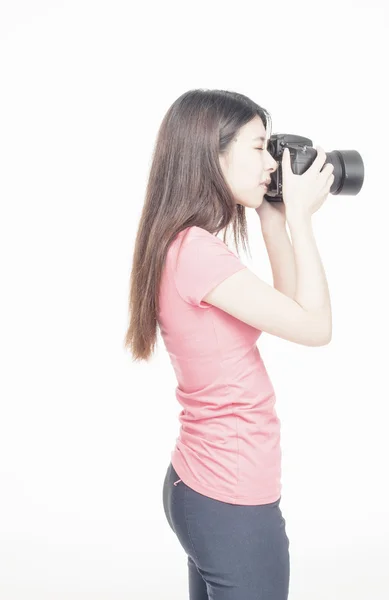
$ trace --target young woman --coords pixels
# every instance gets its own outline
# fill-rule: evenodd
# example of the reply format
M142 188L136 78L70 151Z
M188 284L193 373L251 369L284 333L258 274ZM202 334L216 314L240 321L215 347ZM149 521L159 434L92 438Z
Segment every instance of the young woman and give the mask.
M283 203L271 204L264 199L266 184L278 165L267 149L270 115L246 96L228 91L200 89L182 94L167 111L158 133L143 210L137 234L131 280L130 307L131 318L125 341L136 360L146 360L151 356L158 325L177 377L176 397L182 408L179 418L181 427L164 480L162 499L167 520L188 557L189 596L191 600L287 600L289 587L289 543L281 510L281 470L280 423L275 410L275 393L256 343L262 331L299 344L314 346L327 344L331 338L331 308L327 282L313 234L311 216L326 200L333 180L332 165L323 166L327 156L319 146L314 164L302 175L293 174L288 149L282 155ZM232 227L236 243L247 243L246 208L257 210L272 267L274 287L259 279L226 245L226 228ZM287 222L292 240L291 244L285 227ZM224 241L216 236L224 229Z

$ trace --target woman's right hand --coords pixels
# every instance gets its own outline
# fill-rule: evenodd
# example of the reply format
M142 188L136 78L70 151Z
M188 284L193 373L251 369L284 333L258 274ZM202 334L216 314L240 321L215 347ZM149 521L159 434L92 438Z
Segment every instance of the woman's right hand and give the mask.
M299 175L293 173L290 161L290 153L288 148L284 148L282 159L282 173L283 187L282 192L286 213L286 218L293 218L296 214L298 215L311 217L322 205L326 199L334 179L333 170L333 165L329 163L321 170L326 160L326 154L323 148L317 145L317 155L311 166L303 174Z

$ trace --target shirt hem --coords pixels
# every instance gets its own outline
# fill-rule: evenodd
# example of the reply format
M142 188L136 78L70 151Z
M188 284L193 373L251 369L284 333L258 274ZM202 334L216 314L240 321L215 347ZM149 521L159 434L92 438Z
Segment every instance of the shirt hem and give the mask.
M252 505L260 505L275 502L281 498L281 487L274 493L265 497L264 496L252 498L247 496L242 496L236 495L232 496L221 493L211 488L204 486L196 480L192 478L181 468L182 464L177 464L173 453L171 456L171 462L175 471L176 471L181 480L189 487L195 491L210 498L231 504Z

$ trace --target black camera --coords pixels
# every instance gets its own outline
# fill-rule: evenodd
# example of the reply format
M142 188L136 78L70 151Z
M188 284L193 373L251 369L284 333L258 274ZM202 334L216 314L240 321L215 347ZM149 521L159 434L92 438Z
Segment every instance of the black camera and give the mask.
M277 162L279 166L275 172L271 174L271 182L264 197L270 202L282 202L282 157L284 148L289 148L292 173L301 175L311 166L317 155L317 151L313 148L311 139L291 134L274 134L269 138L268 151ZM355 150L334 150L326 154L326 160L322 168L328 163L334 164L333 174L334 180L329 193L333 195L357 195L362 187L364 179L364 165L360 154Z

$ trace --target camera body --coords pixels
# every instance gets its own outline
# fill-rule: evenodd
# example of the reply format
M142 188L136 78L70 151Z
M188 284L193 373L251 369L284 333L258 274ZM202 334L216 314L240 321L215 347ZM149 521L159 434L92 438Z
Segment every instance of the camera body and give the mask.
M317 155L317 151L313 147L312 141L308 138L296 135L279 133L271 136L268 143L268 150L278 165L277 170L271 174L271 182L264 197L270 202L282 202L282 161L283 151L286 147L289 149L292 172L301 175L311 166ZM357 195L362 187L364 179L364 165L361 155L355 150L334 150L326 154L326 161L322 168L328 163L334 164L334 180L330 190L331 195Z

